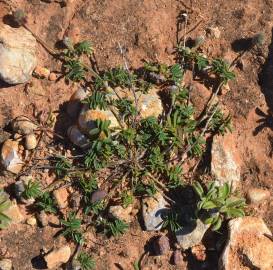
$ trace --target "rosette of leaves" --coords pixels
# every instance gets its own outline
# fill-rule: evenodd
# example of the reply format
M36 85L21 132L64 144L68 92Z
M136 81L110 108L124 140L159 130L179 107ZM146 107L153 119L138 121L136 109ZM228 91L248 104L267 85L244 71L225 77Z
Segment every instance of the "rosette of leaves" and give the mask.
M244 208L245 206L245 199L235 197L232 193L230 184L226 183L222 186L217 186L215 181L209 184L205 191L199 182L195 182L192 186L199 197L199 200L197 204L197 213L205 224L211 224L214 231L219 230L224 220L245 216Z

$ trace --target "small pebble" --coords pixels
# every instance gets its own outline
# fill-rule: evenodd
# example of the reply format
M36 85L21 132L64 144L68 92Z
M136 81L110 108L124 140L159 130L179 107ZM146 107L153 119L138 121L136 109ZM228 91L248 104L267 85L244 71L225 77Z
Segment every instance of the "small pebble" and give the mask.
M51 81L56 81L57 79L57 75L54 73L50 73L49 78L47 78Z
M25 140L25 147L27 150L31 150L36 148L37 146L37 140L35 134L28 134L30 135L26 135Z
M154 247L156 255L163 255L167 253L170 249L170 245L168 237L167 237L163 235L156 239L154 243Z
M210 35L214 38L219 39L221 35L221 32L218 27L209 27L207 30Z
M30 119L24 116L19 116L13 120L12 123L12 127L13 131L22 135L25 135L33 133L33 132L37 127L37 125L33 123Z
M58 189L53 191L53 195L59 208L59 209L63 209L67 207L68 205L68 200L69 194L66 188L60 188Z
M26 222L28 225L35 226L37 223L37 221L35 217L32 217L28 218Z
M93 192L91 196L91 203L95 203L104 199L107 195L107 193L103 190L98 190L94 192Z

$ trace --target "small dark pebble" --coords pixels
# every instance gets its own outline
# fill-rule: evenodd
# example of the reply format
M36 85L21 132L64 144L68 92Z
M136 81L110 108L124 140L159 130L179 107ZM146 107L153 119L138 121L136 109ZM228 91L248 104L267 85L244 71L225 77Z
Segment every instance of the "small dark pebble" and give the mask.
M156 239L154 243L154 247L156 255L163 255L167 253L170 249L170 245L168 237L167 237L163 235Z
M107 193L103 190L98 190L94 192L93 192L91 196L91 203L95 203L104 199L107 195Z

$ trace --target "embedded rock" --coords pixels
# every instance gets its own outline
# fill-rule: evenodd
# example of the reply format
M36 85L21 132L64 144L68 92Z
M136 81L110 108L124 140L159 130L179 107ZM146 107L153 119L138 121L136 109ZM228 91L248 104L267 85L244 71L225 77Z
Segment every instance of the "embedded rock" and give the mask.
M144 221L145 226L147 231L157 231L161 229L163 222L163 215L169 212L168 203L163 197L160 193L156 193L153 197L144 198L142 201L142 213Z
M229 221L229 234L228 241L226 245L222 255L219 261L219 270L250 270L254 269L267 270L273 269L273 258L272 254L273 248L273 242L268 236L272 236L272 234L264 222L261 218L253 217L245 217L241 218L237 218Z
M227 134L224 136L219 136L221 135L214 136L213 141L211 153L212 158L211 161L211 172L216 178L220 185L227 183L231 184L233 188L238 187L240 180L240 159L236 150L232 134Z
M169 252L170 250L170 245L169 238L164 235L163 235L159 237L155 240L154 245L154 247L156 255L163 255Z
M0 79L12 85L16 84L25 83L30 80L33 71L37 64L36 51L36 40L30 32L23 27L17 28L13 28L8 25L4 24L0 24Z
M100 201L104 199L107 195L106 191L98 189L99 190L94 191L91 196L91 203L95 203Z
M210 226L205 224L199 219L196 220L191 222L184 226L179 230L175 232L178 244L184 249L187 249L192 247L200 243L201 242L204 235Z
M9 259L1 259L0 262L0 270L12 270L12 261Z
M47 264L48 269L56 269L63 264L68 262L69 259L71 255L71 250L69 246L67 245L60 248L61 249L56 249L52 251L44 257L45 260Z
M79 88L78 90L74 92L69 101L66 108L66 111L70 117L77 117L80 112L82 105L81 101L85 99L87 97L87 93L83 88Z
M16 202L12 202L10 207L2 212L11 219L10 224L18 224L24 221L25 218L24 217L20 211L20 210Z
M30 150L32 150L36 148L37 146L37 140L35 134L28 134L27 136L26 134L25 141L25 149Z

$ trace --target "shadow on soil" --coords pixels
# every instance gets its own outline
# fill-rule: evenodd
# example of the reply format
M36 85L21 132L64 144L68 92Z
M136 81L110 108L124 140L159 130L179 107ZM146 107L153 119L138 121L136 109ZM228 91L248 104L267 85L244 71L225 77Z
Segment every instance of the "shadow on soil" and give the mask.
M272 30L271 43L270 43L268 51L268 55L266 60L259 75L259 83L261 87L261 90L265 97L266 102L269 109L268 110L267 114L263 112L259 109L257 107L256 112L262 118L257 122L260 123L254 132L254 135L257 135L264 128L268 127L272 129L273 129L273 118L272 114L273 110L273 75L272 77L273 69L273 28Z

